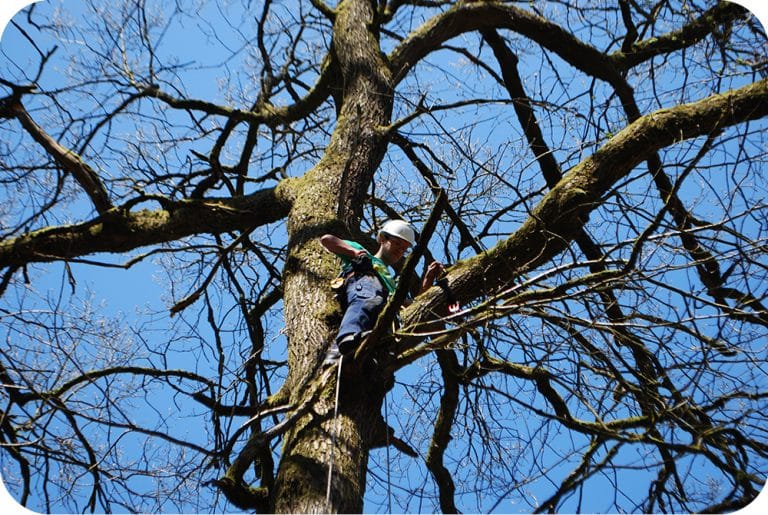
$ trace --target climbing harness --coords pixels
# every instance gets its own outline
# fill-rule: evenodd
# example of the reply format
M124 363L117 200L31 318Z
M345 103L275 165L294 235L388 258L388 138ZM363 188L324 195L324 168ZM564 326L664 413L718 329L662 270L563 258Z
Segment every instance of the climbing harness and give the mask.
M331 484L334 464L334 451L336 443L338 428L338 415L339 395L341 379L342 365L344 356L343 355L338 359L337 370L337 379L335 393L334 414L331 433L331 443L329 465L326 492L326 505L329 513L331 512L330 507Z

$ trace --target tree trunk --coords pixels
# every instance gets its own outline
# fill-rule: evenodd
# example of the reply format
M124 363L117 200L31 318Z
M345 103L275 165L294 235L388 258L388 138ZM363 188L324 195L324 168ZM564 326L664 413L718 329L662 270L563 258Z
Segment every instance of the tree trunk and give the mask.
M373 4L366 0L349 0L339 5L334 23L333 54L341 71L338 121L326 152L316 167L292 185L294 201L288 218L289 254L284 272L284 308L288 341L289 376L286 382L292 404L299 405L307 394L306 384L319 373L320 364L330 341L334 337L339 309L327 283L337 272L338 261L317 244L317 237L326 232L348 235L357 232L362 201L387 146L376 129L389 123L392 107L392 82L388 66L381 54L375 32ZM368 452L382 426L380 415L383 397L380 378L356 364L344 365L337 417L333 418L335 381L325 384L320 399L311 411L285 437L272 503L275 513L362 512ZM330 503L326 503L326 486L333 455Z

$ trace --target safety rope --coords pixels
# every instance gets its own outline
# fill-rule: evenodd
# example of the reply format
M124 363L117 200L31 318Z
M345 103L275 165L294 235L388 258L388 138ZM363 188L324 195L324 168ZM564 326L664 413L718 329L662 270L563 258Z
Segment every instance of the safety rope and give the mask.
M326 503L328 513L331 513L330 497L331 493L331 485L334 462L334 451L336 444L338 428L338 416L339 394L340 389L343 354L339 359L337 367L337 380L335 394L335 399L334 414L331 432L331 444L329 464L326 492Z
M335 392L334 413L331 431L331 443L329 463L326 490L326 506L329 514L331 511L330 497L331 493L331 486L334 463L335 448L337 440L338 426L338 411L343 355L339 359L337 367L337 379ZM388 513L392 513L391 473L390 466L391 461L390 454L390 434L388 422L388 404L385 396L384 403L384 424L386 447L387 492L388 504Z

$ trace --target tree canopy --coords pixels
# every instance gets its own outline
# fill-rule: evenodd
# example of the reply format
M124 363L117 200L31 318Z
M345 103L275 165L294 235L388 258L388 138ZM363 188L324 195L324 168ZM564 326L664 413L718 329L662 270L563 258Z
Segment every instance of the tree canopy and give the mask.
M768 184L765 176L768 94L766 33L756 18L736 2L607 0L596 1L298 0L52 0L25 8L5 30L0 61L0 451L3 482L20 503L38 511L139 512L724 512L745 506L758 495L768 475ZM368 341L340 370L321 363L342 315L330 285L340 262L317 243L329 232L376 250L375 232L390 218L408 219L420 231L418 244L397 268L400 283ZM433 259L447 264L440 283L419 295L418 276Z

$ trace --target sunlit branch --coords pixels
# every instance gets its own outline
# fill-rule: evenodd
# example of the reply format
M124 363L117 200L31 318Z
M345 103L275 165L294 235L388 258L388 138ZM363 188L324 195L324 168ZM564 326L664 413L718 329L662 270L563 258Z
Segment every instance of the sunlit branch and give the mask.
M269 188L243 197L197 200L167 201L165 210L125 212L118 208L113 208L91 221L75 225L45 228L0 243L0 267L19 266L32 262L46 262L69 259L99 252L123 252L149 245L167 242L195 234L225 232L237 228L245 230L257 224L264 225L279 220L286 215L289 204L280 194L279 188Z
M72 150L65 147L58 142L34 121L22 104L20 95L15 94L0 100L0 118L16 118L29 134L66 172L70 173L81 186L92 202L98 213L103 214L113 207L108 194L97 172Z
M330 85L335 79L332 70L330 57L326 56L323 61L320 74L315 84L299 102L286 106L276 106L264 101L258 103L254 109L247 110L223 106L207 101L175 97L161 90L158 85L138 86L144 96L155 98L176 109L190 111L198 111L211 115L222 116L234 122L245 122L275 126L279 124L288 124L306 117L325 101L330 93Z
M637 165L658 149L686 139L718 130L729 125L768 115L768 80L763 80L748 86L696 102L658 111L642 117L620 132L594 153L569 171L566 180L559 182L534 209L531 216L506 240L486 252L464 261L449 274L450 286L462 304L466 304L483 293L502 287L522 271L533 268L561 252L583 227L589 214L599 203L599 199L616 182L625 176ZM419 312L432 313L444 301L436 287L425 293L425 300L406 309L404 320L408 321ZM477 289L478 284L485 285L481 291Z
M534 41L557 54L562 58L588 75L612 82L618 75L610 59L593 47L581 41L558 25L532 12L511 5L493 2L470 2L456 4L449 9L429 20L406 38L389 56L394 77L401 78L425 56L446 41L460 34L484 29L503 28L512 30Z
M682 28L644 40L634 41L622 46L621 51L611 54L610 58L618 69L626 70L658 56L664 55L690 47L703 39L720 31L720 26L730 24L737 20L746 18L750 14L745 8L734 2L725 1L719 2Z

